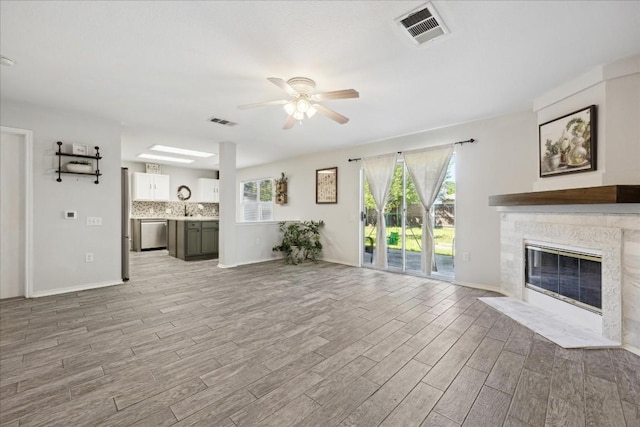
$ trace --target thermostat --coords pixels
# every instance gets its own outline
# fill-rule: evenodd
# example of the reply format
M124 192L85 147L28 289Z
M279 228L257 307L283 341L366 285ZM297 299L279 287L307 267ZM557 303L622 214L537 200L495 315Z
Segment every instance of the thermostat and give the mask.
M64 214L64 218L66 219L75 220L77 217L77 211L65 211Z

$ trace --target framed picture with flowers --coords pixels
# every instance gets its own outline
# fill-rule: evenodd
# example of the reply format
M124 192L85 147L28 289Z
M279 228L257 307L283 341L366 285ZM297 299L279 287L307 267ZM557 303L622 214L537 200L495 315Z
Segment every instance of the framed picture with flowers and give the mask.
M562 174L592 171L596 170L597 126L597 113L595 104L568 114L539 125L539 153L540 177L548 177Z

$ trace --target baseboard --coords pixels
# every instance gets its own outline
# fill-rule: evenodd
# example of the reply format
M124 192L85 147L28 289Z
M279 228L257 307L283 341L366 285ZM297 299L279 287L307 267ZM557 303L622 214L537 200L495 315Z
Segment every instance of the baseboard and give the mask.
M503 294L500 289L499 287L494 287L482 284L475 283L471 282L467 282L455 280L451 283L458 285L473 288L478 289L495 292Z
M118 281L109 281L103 282L93 283L62 288L52 290L40 291L34 291L32 295L33 298L36 298L61 294L83 291L88 290L95 289L123 284L122 279Z
M623 344L622 347L624 349L639 356L640 356L640 348L635 347L627 344Z
M248 265L261 263L282 260L284 259L284 256L277 256L268 258L253 260L239 262L233 265L228 265L230 266L218 264L219 268L231 268L243 265ZM359 265L355 264L348 263L331 259L322 258L320 261L355 267L360 267Z
M254 260L250 260L238 262L232 265L218 264L218 267L223 268L231 268L243 265L248 265L266 262L274 261L285 258L282 256L273 256L275 257L271 257L262 259Z
M326 258L322 258L319 260L327 262L332 263L349 266L356 267L360 267L360 265L342 261Z
M218 262L217 267L225 269L229 268L233 268L238 266L238 264L232 264L228 265L226 264L222 264Z

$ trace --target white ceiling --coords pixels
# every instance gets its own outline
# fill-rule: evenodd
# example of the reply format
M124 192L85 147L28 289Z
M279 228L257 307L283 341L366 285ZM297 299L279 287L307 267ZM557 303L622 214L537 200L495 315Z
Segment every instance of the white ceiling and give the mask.
M122 160L133 160L154 143L217 152L217 143L228 140L237 143L238 168L290 157L364 143L509 112L530 109L534 97L598 65L640 52L640 1L437 1L433 3L452 34L418 47L396 25L393 19L425 3L421 1L133 1L127 2L85 1L0 1L0 53L17 61L14 67L1 67L0 94L4 98L81 111L120 121L123 125ZM360 91L360 99L325 101L326 105L351 118L344 126L318 115L289 130L281 130L287 113L279 106L239 110L238 105L283 98L283 92L265 79L271 77L287 78L302 75L316 80L318 92L350 88ZM233 128L207 122L213 116L239 123ZM216 168L216 157L191 164L195 168Z

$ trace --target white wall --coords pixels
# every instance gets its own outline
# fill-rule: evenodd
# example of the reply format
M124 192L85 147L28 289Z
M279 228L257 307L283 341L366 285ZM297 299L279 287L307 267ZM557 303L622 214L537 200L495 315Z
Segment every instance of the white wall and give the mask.
M606 161L603 185L621 184L634 185L640 184L640 63L635 74L609 80L606 83L607 98L606 133L605 145L606 153Z
M534 110L537 114L539 123L544 123L594 104L597 108L597 167L595 171L541 178L536 177L533 187L534 191L540 191L608 185L638 185L640 181L640 106L640 56L623 59L614 63L600 66L543 94L534 101Z
M288 178L289 204L282 206L276 205L274 216L275 221L299 219L323 219L327 225L323 231L324 259L351 265L359 265L360 162L348 162L348 158L370 156L443 144L474 138L478 143L456 146L457 191L456 196L456 254L455 274L457 282L497 289L500 281L499 214L494 207L488 207L488 195L530 191L533 178L537 172L537 139L536 116L531 112L523 112L391 139L331 152L327 152L239 170L237 174L238 188L240 181L266 177L278 177L283 171ZM263 260L278 241L277 224L265 224L261 226L240 225L239 240L242 250L239 263ZM315 169L338 166L338 205L315 205ZM461 252L470 252L470 262L462 262Z
M197 178L218 178L218 170L213 170L193 169L167 165L160 165L162 175L170 175L170 201L180 201L177 197L177 190L179 186L186 185L191 189L193 197L197 195ZM138 162L128 162L121 162L122 167L128 167L130 175L135 172L139 172L146 173L146 163ZM132 180L129 181L131 185Z
M121 283L120 256L120 126L118 122L74 112L2 100L0 114L0 123L5 126L33 130L33 196L34 296ZM99 147L103 158L100 162L100 184L96 185L92 177L63 175L60 183L56 182L57 175L53 173L57 165L55 153L57 140L66 143L76 142ZM102 217L102 226L86 227L87 216ZM64 210L77 210L79 218L75 221L63 219ZM85 263L85 252L93 252L94 263Z

